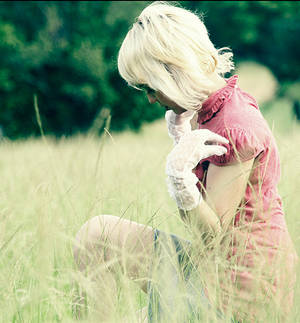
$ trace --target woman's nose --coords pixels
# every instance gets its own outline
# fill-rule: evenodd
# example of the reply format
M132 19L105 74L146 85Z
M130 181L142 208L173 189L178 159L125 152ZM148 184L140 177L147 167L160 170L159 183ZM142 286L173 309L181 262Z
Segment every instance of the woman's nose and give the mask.
M147 97L150 104L152 104L156 102L157 102L157 100L156 96L151 94L147 94Z

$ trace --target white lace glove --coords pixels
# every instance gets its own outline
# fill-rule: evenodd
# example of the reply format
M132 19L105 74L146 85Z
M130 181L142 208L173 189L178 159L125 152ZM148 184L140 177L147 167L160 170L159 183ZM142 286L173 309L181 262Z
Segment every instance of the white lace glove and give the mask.
M185 112L181 114L176 114L173 110L169 110L165 112L165 117L167 124L168 132L169 136L173 139L175 145L176 144L177 144L181 136L184 134L192 131L190 122L194 116L196 112L197 111L188 110Z
M220 156L227 152L226 148L216 144L227 144L228 140L221 136L206 129L200 129L198 130L194 130L183 135L167 157L166 168L168 190L172 198L176 201L177 205L180 209L188 211L194 209L201 201L202 197L196 185L198 179L192 171L202 159L215 155Z

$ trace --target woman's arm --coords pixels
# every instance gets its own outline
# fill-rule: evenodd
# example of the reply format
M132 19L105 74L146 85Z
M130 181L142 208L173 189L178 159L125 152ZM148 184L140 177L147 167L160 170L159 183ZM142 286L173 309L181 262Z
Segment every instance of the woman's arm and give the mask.
M188 211L179 210L181 217L190 227L195 234L203 236L210 235L216 236L220 233L223 233L227 231L228 226L232 221L236 213L238 207L244 195L251 170L253 165L254 159L233 165L220 167L212 164L209 165L206 181L206 195L199 205L192 210Z

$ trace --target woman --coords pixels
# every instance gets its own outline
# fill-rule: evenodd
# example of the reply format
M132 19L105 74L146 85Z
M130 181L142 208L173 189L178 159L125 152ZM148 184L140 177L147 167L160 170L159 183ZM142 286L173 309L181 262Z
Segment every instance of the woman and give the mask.
M270 129L261 114L254 98L239 88L237 75L225 80L223 75L233 69L232 54L228 48L217 50L211 42L204 24L196 15L184 9L156 1L144 9L124 40L119 53L118 62L119 72L130 86L145 90L150 103L159 102L166 110L166 118L169 136L174 140L174 147L167 158L166 169L168 190L178 206L180 214L194 237L191 242L138 223L108 215L101 215L90 220L81 228L77 235L78 244L74 247L75 258L82 272L89 267L99 274L99 267L106 266L107 272L101 288L108 285L112 288L117 266L138 283L143 290L149 293L148 321L187 322L192 317L203 321L210 311L216 320L234 319L241 322L264 321L270 319L271 312L275 313L274 319L279 320L287 314L292 302L297 257L286 226L280 197L277 190L280 173L278 150ZM177 301L188 310L178 314L176 292L184 288L185 299ZM191 119L195 117L198 129L191 130ZM168 278L162 279L163 272Z

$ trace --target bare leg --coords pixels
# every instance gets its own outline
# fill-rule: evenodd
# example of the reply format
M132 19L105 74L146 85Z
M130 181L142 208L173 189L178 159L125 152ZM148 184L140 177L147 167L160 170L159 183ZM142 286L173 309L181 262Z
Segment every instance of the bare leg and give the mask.
M117 288L116 279L117 275L120 271L138 284L143 291L147 292L147 280L149 272L151 260L153 256L153 228L125 219L110 215L101 215L91 219L82 226L76 236L76 242L74 245L74 256L80 272L80 277L81 283L78 285L83 285L85 290L94 301L92 305L94 309L98 320L104 321L109 319L111 313L114 312L117 296ZM79 307L85 303L85 297L84 293L79 293L80 298L77 301ZM77 316L80 316L80 311L77 310Z

